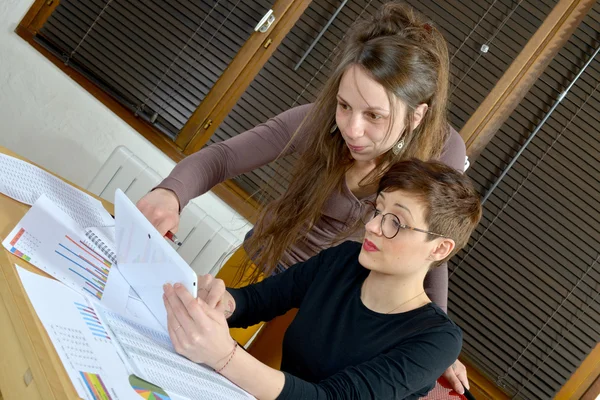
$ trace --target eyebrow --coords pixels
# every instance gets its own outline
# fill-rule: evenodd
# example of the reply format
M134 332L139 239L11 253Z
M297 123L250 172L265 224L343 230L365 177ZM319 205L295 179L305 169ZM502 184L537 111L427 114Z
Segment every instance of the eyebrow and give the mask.
M409 208L401 204L398 203L394 203L396 204L392 204L395 206L405 210L410 214L411 218L415 219L414 218ZM381 193L378 195L384 199L385 199L385 195L384 197L383 193Z
M367 110L372 111L379 111L388 112L390 111L384 108L378 107L368 107ZM345 100L338 94L337 96L338 100L340 100L345 103L349 103Z

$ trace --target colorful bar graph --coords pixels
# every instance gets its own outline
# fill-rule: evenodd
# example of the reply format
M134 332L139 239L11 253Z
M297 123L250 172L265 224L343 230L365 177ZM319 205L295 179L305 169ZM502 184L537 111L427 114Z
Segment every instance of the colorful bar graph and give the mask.
M81 282L83 290L100 300L101 300L110 270L111 264L107 262L104 258L98 255L86 246L73 240L70 236L65 236L66 240L64 243L59 243L59 248L55 252L70 262L71 266L67 269L78 277Z
M112 268L112 263L103 256L91 248L86 244L80 241L80 244L84 246L90 254L94 254L95 258L101 260L106 267L105 270L106 268L107 274L109 269L111 266Z
M108 391L99 374L95 374L87 372L80 371L80 374L86 386L95 400L112 400Z
M81 303L75 302L75 305L79 311L82 318L86 324L93 335L101 338L110 340L110 338L104 327L102 323L95 312L92 308L86 305Z

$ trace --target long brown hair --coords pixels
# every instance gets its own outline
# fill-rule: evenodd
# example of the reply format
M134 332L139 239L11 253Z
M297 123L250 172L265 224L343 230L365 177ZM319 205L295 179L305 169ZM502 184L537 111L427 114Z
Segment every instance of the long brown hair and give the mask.
M251 281L256 281L262 272L267 275L272 273L289 247L302 240L319 219L325 202L336 191L341 190L346 171L352 166L353 160L341 135L330 133L335 121L338 87L343 74L351 66L358 65L386 89L391 104L398 100L407 105L407 115L397 117L405 118L404 146L400 154L394 155L390 150L378 158L376 168L362 180L361 184L369 185L376 184L389 167L400 160L411 158L426 160L440 156L448 131L446 116L448 95L449 63L446 41L428 18L404 4L387 3L371 18L352 24L341 46L331 75L298 131L307 132L305 152L298 159L288 188L284 195L264 207L254 228L254 234L243 243L249 258L257 267L249 276ZM424 103L428 104L428 110L417 129L412 127L413 113L417 106ZM249 265L245 265L237 276L247 274Z

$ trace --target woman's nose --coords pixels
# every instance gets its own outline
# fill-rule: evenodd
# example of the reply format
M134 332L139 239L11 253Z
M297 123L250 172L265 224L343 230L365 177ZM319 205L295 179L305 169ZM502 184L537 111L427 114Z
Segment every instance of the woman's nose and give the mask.
M376 235L381 235L381 215L377 214L379 215L374 216L370 221L366 223L365 228L365 230Z
M348 123L346 132L346 136L350 138L355 139L364 136L364 127L362 119L358 116L352 116Z

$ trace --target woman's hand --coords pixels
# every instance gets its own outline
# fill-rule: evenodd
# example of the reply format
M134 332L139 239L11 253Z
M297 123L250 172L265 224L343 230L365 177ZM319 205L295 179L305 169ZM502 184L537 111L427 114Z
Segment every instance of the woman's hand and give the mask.
M170 285L165 284L163 297L167 313L168 331L175 350L180 354L197 363L203 363L215 369L223 366L236 345L229 333L229 329L223 312L210 307L205 301L199 298L195 299L181 284Z
M158 188L144 195L137 203L136 206L153 225L161 235L165 235L169 231L176 233L179 223L179 211L180 207L179 200L174 191Z
M211 308L218 310L224 314L226 318L229 318L233 313L235 309L235 300L227 291L223 280L214 278L209 274L198 276L198 298L202 300Z
M443 376L447 379L454 391L460 394L464 394L464 388L469 389L469 385L466 368L458 359L444 372Z

